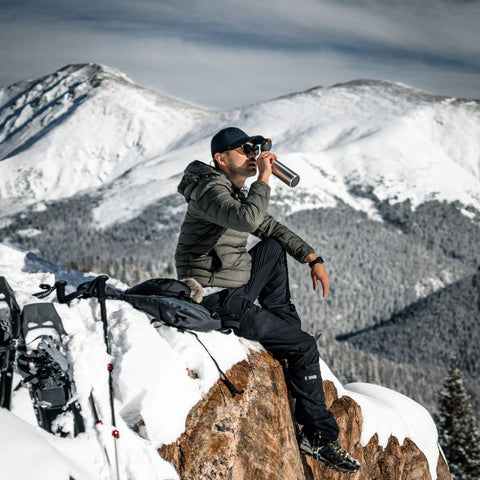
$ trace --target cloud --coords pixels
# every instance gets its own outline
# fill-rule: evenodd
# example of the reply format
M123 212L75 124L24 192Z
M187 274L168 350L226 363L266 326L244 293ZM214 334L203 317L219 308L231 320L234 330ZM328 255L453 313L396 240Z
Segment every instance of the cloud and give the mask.
M225 0L221 2L214 0L172 0L168 1L146 0L105 0L101 1L87 0L75 3L58 0L4 0L4 9L9 12L11 18L61 22L108 31L118 31L144 37L177 35L188 41L199 41L215 44L220 40L227 45L249 46L253 44L260 44L270 48L315 48L327 44L343 45L350 48L378 45L400 50L422 51L437 55L456 53L472 53L478 55L478 21L480 17L480 2L454 2L435 0L410 0L396 1L374 0L357 1L305 0L272 0L259 3L254 0Z
M0 83L5 85L21 79L45 74L68 63L85 62L103 63L126 72L137 82L197 103L218 107L241 105L308 88L320 84L327 85L357 78L378 78L406 83L438 93L480 97L480 65L479 46L480 3L439 0L412 1L376 0L355 1L281 0L257 3L252 0L200 0L194 1L114 0L71 2L56 0L5 0L0 20Z

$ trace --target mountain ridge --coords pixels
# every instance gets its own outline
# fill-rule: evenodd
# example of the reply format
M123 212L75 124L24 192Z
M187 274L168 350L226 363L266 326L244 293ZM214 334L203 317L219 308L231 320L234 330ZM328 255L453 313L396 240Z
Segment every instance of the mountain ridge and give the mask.
M236 124L249 131L274 138L274 149L286 163L297 169L301 177L300 185L292 192L276 181L272 182L273 198L284 198L292 210L336 205L339 199L375 217L377 213L371 202L352 193L357 185L372 188L379 199L395 202L411 199L413 207L431 198L456 200L480 210L480 139L476 133L480 128L480 102L435 96L398 84L375 80L357 80L325 88L318 87L253 105L221 111L201 108L137 85L127 76L108 67L92 64L69 65L38 80L16 84L17 96L7 100L4 91L0 105L0 172L0 199L8 206L20 201L29 204L70 197L85 192L99 192L104 199L94 214L99 226L128 220L159 199L174 193L183 168L194 158L209 162L209 138L222 126ZM448 180L455 176L458 186ZM128 189L127 201L122 201Z

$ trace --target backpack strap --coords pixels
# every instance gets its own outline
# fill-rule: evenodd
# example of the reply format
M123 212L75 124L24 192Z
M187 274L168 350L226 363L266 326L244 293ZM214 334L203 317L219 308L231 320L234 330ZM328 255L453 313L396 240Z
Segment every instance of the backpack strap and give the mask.
M190 330L183 330L193 335L204 349L212 360L221 376L221 380L225 385L234 399L237 394L241 395L245 392L235 387L235 386L228 378L226 374L222 370L213 356L202 341L200 339L196 333Z

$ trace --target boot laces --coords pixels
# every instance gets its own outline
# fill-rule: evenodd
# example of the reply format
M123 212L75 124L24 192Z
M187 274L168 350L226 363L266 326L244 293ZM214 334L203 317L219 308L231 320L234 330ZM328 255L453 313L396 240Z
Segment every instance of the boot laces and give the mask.
M335 440L328 445L337 455L346 460L353 461L354 461L353 457L350 456L343 448L340 444L338 440Z

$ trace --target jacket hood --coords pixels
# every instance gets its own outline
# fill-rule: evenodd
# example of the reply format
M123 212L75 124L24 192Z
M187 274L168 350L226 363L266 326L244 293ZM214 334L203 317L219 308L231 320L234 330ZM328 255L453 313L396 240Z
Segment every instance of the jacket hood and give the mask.
M195 160L188 165L184 172L184 176L178 186L177 191L184 196L187 202L189 201L193 190L200 180L211 177L225 177L221 172L210 166L198 160Z

